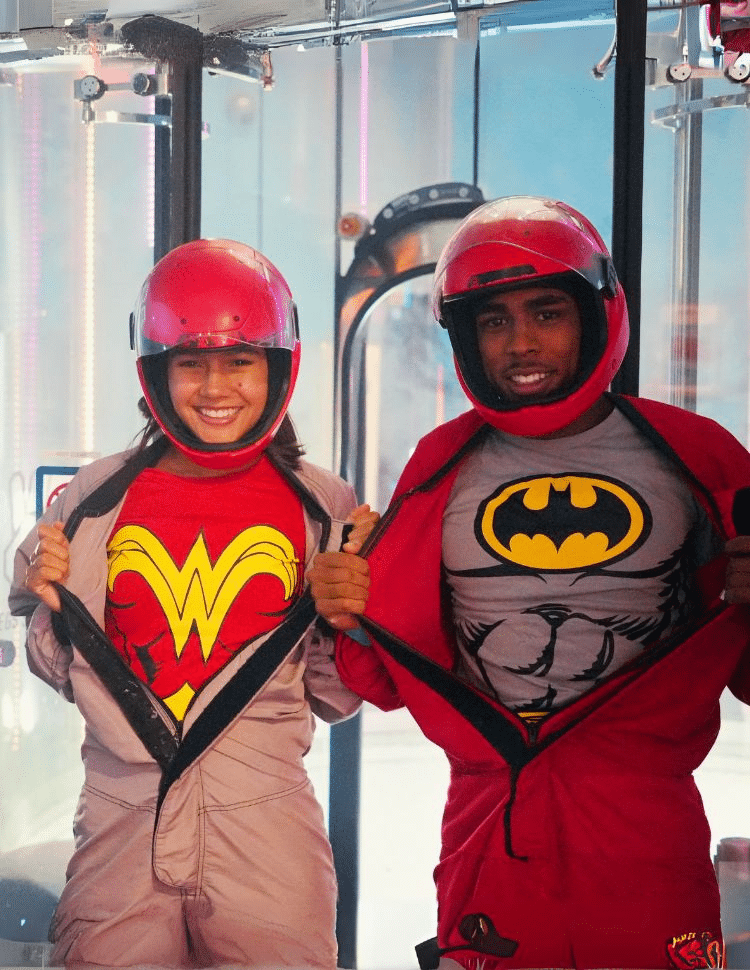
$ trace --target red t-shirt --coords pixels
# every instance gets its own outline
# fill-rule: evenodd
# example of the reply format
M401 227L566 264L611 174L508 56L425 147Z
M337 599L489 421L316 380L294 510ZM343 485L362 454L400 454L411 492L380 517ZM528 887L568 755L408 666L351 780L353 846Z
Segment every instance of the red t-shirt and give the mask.
M305 529L300 499L265 457L250 470L213 478L185 478L148 468L133 481L108 541L108 593L105 611L105 631L131 668L181 721L193 698L242 645L277 626L298 597L303 584Z

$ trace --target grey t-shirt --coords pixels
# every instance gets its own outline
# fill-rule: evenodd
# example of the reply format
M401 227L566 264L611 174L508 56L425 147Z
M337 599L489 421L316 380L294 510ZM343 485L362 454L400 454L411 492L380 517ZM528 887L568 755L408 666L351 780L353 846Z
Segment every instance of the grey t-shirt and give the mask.
M443 565L451 593L460 657L459 674L521 715L535 718L574 699L691 616L695 570L714 553L718 540L690 490L665 460L619 411L615 411L596 427L572 437L544 440L493 433L463 466L453 487L443 518Z

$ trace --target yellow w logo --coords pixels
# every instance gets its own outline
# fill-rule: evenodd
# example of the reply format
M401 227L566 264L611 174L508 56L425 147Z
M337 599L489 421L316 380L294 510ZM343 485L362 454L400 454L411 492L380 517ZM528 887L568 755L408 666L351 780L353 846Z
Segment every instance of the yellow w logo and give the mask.
M139 526L125 526L118 531L108 546L109 571L108 586L111 591L117 578L122 572L131 571L140 574L154 592L163 610L174 638L177 657L181 654L194 626L198 634L204 661L210 655L225 616L241 589L254 575L265 574L276 576L283 584L285 600L289 600L297 584L298 572L293 545L283 533L269 526L257 525L244 530L223 551L215 565L211 563L203 534L199 536L189 553L182 568L178 568L158 538L146 528Z

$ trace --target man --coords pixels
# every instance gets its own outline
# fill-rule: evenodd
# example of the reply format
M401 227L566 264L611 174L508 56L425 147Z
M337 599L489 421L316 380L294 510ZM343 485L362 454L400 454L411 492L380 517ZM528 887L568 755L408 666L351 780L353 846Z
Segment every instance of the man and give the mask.
M423 438L407 466L383 521L364 545L364 558L343 552L318 556L309 579L321 615L339 630L336 665L345 684L385 710L407 705L426 736L444 748L452 769L437 869L438 936L417 948L422 968L435 967L443 955L472 970L506 967L720 967L723 957L718 892L710 856L710 833L692 774L710 750L719 728L719 697L726 685L748 698L750 621L744 607L726 604L724 542L736 533L731 516L750 482L750 455L716 423L663 404L611 395L606 391L627 350L628 324L625 298L603 241L589 220L562 202L518 196L485 204L466 218L448 243L436 267L433 310L452 341L458 375L473 409ZM747 602L747 542L735 537L733 596ZM354 530L352 549L367 535L364 524Z

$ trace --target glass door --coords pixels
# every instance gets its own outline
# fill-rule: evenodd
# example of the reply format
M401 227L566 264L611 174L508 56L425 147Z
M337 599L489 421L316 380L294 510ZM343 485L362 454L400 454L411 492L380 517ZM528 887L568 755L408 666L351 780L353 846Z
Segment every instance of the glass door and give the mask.
M737 38L750 36L750 11L747 4L723 3L650 12L647 45L649 73L646 99L645 177L641 384L642 395L671 402L716 419L745 444L749 445L750 352L750 183L745 159L750 148L750 127L748 123L750 60ZM745 967L750 959L750 827L747 809L750 799L750 710L727 691L721 701L722 725L718 741L696 776L711 828L716 865L722 896L722 912L729 967Z

